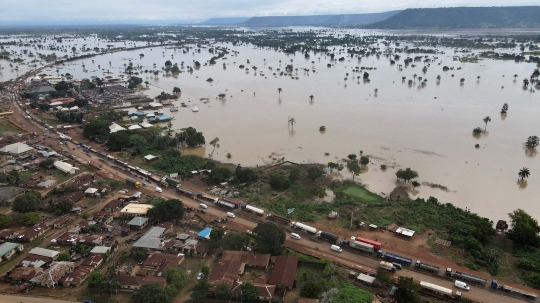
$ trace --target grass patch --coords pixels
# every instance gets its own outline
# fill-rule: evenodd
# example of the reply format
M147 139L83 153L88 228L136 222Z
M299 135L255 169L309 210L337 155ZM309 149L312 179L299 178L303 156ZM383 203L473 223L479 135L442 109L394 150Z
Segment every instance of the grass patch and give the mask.
M352 184L348 183L343 188L336 190L337 193L341 193L346 196L351 197L362 203L374 203L383 202L384 198L371 192L364 187L356 184Z
M10 124L8 119L3 119L1 120L0 121L0 133L4 134L5 135L21 134L24 133L24 132Z

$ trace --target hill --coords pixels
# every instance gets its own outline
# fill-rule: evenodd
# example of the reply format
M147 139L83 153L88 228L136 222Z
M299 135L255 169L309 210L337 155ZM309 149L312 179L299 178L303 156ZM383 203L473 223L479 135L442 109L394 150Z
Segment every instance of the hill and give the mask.
M235 25L246 22L251 18L249 17L231 17L229 18L212 18L203 22L199 23L202 25Z
M400 12L401 11L388 11L390 12L363 14L352 14L330 15L291 16L276 16L254 17L242 24L246 26L261 27L301 26L348 26L372 23L386 19Z
M463 28L540 28L540 6L523 6L519 7L459 7L420 9L407 9L386 19L366 26L366 28L387 29L403 29L426 28L440 29Z

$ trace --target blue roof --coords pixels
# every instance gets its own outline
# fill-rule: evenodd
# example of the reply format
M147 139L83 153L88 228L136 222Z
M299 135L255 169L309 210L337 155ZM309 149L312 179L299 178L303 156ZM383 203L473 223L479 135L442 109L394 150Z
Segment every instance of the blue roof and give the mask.
M14 249L15 249L22 245L21 244L9 242L6 242L0 245L0 257L3 257Z
M203 238L210 239L210 233L212 229L213 228L207 227L197 234L198 237Z

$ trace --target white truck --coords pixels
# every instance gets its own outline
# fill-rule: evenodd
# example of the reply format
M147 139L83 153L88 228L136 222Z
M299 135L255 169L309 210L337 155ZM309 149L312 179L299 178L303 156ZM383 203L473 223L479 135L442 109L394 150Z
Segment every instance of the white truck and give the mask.
M391 263L383 261L381 261L380 264L380 268L382 268L391 272L393 272L392 273L396 271L396 267Z

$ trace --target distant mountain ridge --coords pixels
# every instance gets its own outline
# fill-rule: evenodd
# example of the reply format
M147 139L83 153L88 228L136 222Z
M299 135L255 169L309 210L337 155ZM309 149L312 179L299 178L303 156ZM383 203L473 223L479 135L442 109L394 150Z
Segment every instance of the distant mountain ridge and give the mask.
M275 16L253 17L241 25L247 26L260 27L300 26L349 26L373 23L379 21L384 20L400 12L401 11L388 11L390 12L362 14L351 14L329 15L290 16Z
M226 17L224 18L212 18L205 21L199 24L206 25L236 25L247 21L252 17Z
M380 29L407 29L430 28L434 29L479 28L540 28L540 6L516 6L514 7L459 7L437 8L407 9L400 12L386 19L365 26L365 28Z

